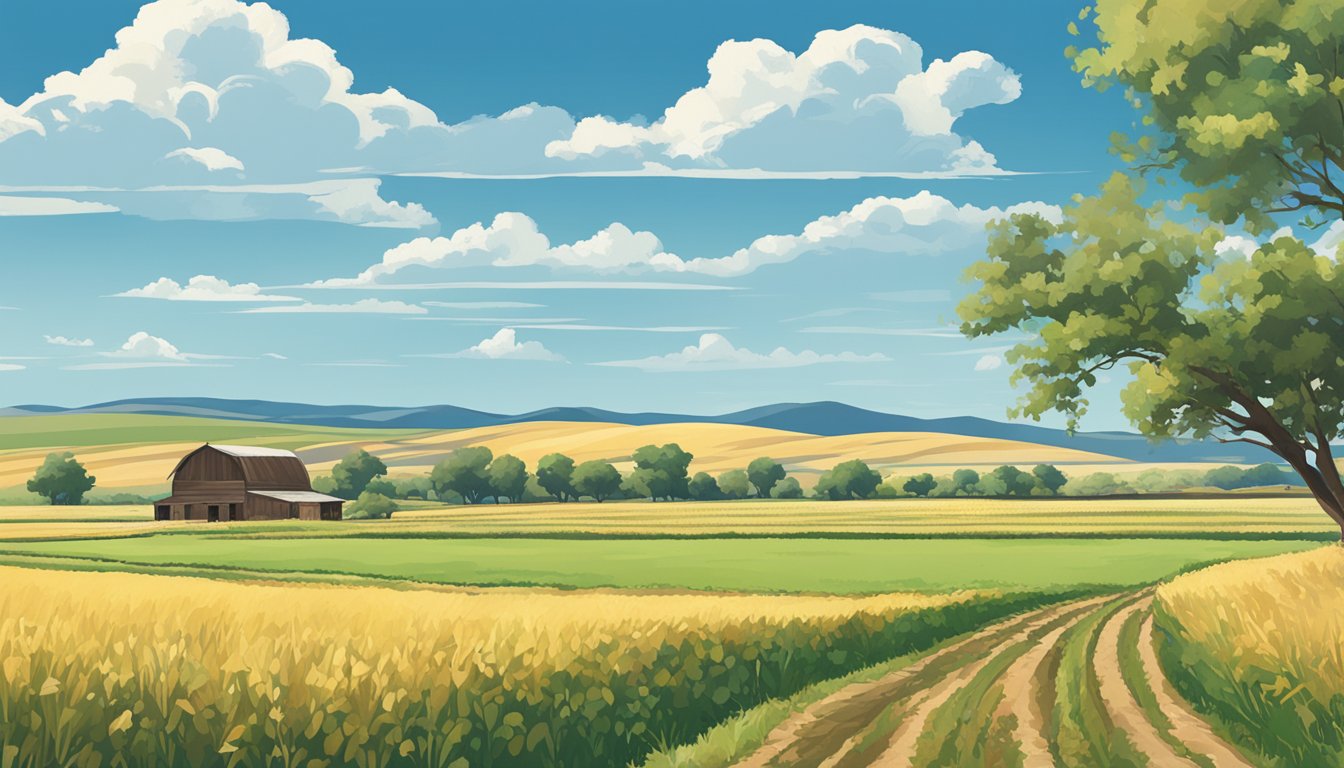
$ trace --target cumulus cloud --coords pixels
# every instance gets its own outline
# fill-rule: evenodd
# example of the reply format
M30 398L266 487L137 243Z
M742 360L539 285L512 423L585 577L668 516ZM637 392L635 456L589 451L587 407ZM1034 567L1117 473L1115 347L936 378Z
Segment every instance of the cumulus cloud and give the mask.
M94 346L94 340L87 338L74 338L61 335L44 335L45 342L51 345L73 347L90 347Z
M549 350L538 341L519 341L515 330L511 328L502 328L492 336L458 353L448 355L444 357L499 360L503 359L559 362L565 359Z
M68 370L110 370L161 367L193 367L211 364L198 361L228 359L222 356L190 353L184 352L163 337L155 336L142 330L133 334L117 349L98 353L108 361L68 366Z
M825 354L807 350L796 353L780 346L768 354L757 353L745 348L735 347L728 339L717 333L706 333L701 336L697 345L688 346L677 352L638 359L596 363L604 366L633 368L649 372L713 371L774 368L790 368L833 363L871 363L891 360L885 355L876 353L864 355L851 352Z
M158 299L176 301L226 302L282 302L301 301L298 297L265 294L256 283L231 284L226 280L210 275L196 275L188 280L185 286L170 278L162 277L141 288L132 289L116 294L117 297Z
M649 126L602 115L577 119L561 107L529 103L502 113L445 125L430 108L390 87L376 93L356 90L354 73L339 62L333 49L321 40L293 37L285 14L264 3L246 4L238 0L159 0L146 4L105 53L83 68L47 77L42 90L13 106L0 100L0 183L38 189L77 187L115 191L200 185L289 184L392 173L503 176L586 174L794 175L859 174L958 175L1000 173L993 154L956 131L956 120L969 109L1014 101L1022 91L1018 75L988 54L972 50L926 63L920 45L902 33L863 25L819 32L806 50L796 54L769 40L724 41L707 63L708 80L683 95ZM368 218L408 225L429 217L423 210L370 199L366 186L353 201L340 196L323 201L338 222ZM159 195L141 199L140 212L213 215L196 194L185 204ZM249 203L293 210L280 198L252 197ZM272 216L269 207L253 208L253 217Z
M964 112L983 105L1008 103L1020 97L1022 84L1015 73L986 53L971 50L924 66L922 47L902 33L856 24L846 29L820 31L804 53L796 55L770 40L726 41L708 61L708 83L683 94L654 124L646 126L599 116L581 119L569 138L547 144L546 155L570 160L616 156L642 162L680 166L797 171L887 171L945 174L993 173L998 170L994 156L974 141L965 140L954 131L954 123Z
M666 251L658 237L649 231L634 231L617 221L586 239L555 246L531 218L521 212L500 212L488 225L480 221L446 236L417 238L387 250L380 261L352 278L333 278L312 283L309 287L326 288L368 287L390 282L389 278L405 269L432 270L489 265L499 267L545 266L558 270L582 270L601 273L644 271L703 274L718 277L745 275L765 265L788 262L809 255L848 251L912 254L936 254L983 244L986 222L1012 213L1035 212L1057 222L1061 215L1059 207L1031 201L1003 209L996 207L957 206L944 197L924 191L907 198L873 197L835 215L821 217L807 224L799 234L761 236L747 246L725 256L686 259Z
M426 314L428 310L421 306L399 301L386 301L374 299L362 299L356 302L341 304L327 304L307 303L260 307L241 311L241 313L354 314L374 314L419 315Z

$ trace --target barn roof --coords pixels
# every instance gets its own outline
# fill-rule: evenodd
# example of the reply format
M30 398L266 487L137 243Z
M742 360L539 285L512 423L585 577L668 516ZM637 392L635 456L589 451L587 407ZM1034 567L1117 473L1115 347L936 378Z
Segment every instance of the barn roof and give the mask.
M175 476L191 457L203 451L212 450L230 457L238 466L249 490L256 489L296 491L302 490L311 491L311 483L306 467L300 458L291 451L281 449L245 446L211 444L207 443L185 455L168 475Z
M260 490L249 490L248 493L287 502L307 502L311 503L322 502L342 502L346 500L340 498L312 491L282 491Z
M231 456L238 457L271 457L298 458L294 452L288 450L263 447L216 444L207 444L208 446Z

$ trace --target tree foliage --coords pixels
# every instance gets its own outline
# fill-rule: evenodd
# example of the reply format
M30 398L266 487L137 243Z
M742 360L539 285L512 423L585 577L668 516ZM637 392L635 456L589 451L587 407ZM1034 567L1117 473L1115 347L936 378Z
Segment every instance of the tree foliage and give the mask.
M591 460L578 465L573 471L573 484L576 496L588 496L600 503L616 494L622 486L622 478L618 470L609 463L598 460Z
M710 501L724 498L717 480L706 472L697 472L688 483L689 498L698 501Z
M747 472L741 469L726 471L718 477L718 487L725 498L732 499L744 499L752 495L752 485L749 480Z
M902 490L918 497L922 497L926 496L936 487L937 483L930 473L923 473L909 478L902 484Z
M553 453L542 457L538 462L536 474L539 485L556 500L562 502L574 500L576 494L573 482L573 476L575 469L575 462L570 457L557 453Z
M97 478L88 474L82 464L75 459L73 452L55 452L49 454L31 479L26 482L28 491L47 498L52 505L78 505L82 503L84 494L94 487Z
M1186 197L1215 221L1230 225L1243 218L1250 229L1268 231L1278 226L1268 214L1293 210L1334 221L1344 210L1344 192L1339 185L1344 175L1344 56L1344 6L1336 0L1299 0L1287 5L1278 0L1102 0L1089 15L1095 26L1096 45L1069 51L1086 84L1103 90L1117 84L1131 91L1134 105L1145 113L1135 135L1115 137L1118 154L1142 168L1173 172L1197 189Z
M632 457L636 468L630 479L633 488L654 500L680 498L688 498L688 467L694 456L673 442L661 446L649 445L638 448Z
M881 476L862 461L856 459L840 463L820 477L815 487L815 493L820 497L834 500L871 498L881 481Z
M1086 411L1086 392L1103 372L1122 365L1131 376L1122 393L1123 412L1143 434L1156 438L1187 436L1253 444L1279 455L1301 475L1325 511L1344 528L1344 490L1329 442L1339 438L1344 405L1344 363L1337 340L1344 331L1344 268L1292 237L1280 236L1245 258L1221 258L1213 248L1222 235L1216 228L1170 219L1163 204L1140 204L1138 182L1117 173L1095 198L1080 198L1056 224L1036 215L1022 214L991 225L987 259L969 269L980 288L960 305L963 332L974 338L1015 330L1032 336L1009 352L1014 381L1031 385L1016 412L1037 419L1051 409L1065 413L1072 428Z
M487 471L489 479L490 494L498 504L501 498L506 498L515 503L521 500L529 477L525 463L520 459L508 453L495 458L490 464Z
M755 489L757 498L769 498L772 490L777 483L784 479L787 473L784 467L769 457L762 456L753 460L748 466L746 472L748 480Z
M803 498L804 494L801 485L797 479L793 477L785 477L776 484L771 492L772 498L783 499L798 499Z
M493 454L488 447L478 446L458 449L436 465L431 472L430 481L435 493L442 499L447 499L450 494L460 496L466 503L478 503L491 494L492 488L488 468L493 458Z
M382 494L366 490L351 504L346 507L343 512L343 519L387 519L399 508L393 500Z
M331 475L334 485L333 495L348 499L356 499L368 486L373 479L387 474L387 468L384 462L363 449L356 449L345 456L332 468Z

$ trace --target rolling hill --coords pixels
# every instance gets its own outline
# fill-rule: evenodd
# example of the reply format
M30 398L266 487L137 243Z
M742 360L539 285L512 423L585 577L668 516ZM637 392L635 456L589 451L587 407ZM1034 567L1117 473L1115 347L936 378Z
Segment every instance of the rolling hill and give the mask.
M1031 424L1008 423L973 417L956 417L929 419L877 412L835 402L787 403L768 405L726 414L709 416L652 412L624 413L586 407L555 407L514 415L489 413L450 405L391 407L364 405L318 405L270 401L205 398L140 398L69 408L46 405L20 405L0 410L0 432L4 432L4 417L46 414L117 414L182 416L347 429L455 430L538 422L576 422L646 426L687 423L740 425L829 437L875 433L927 433L1023 442L1143 462L1208 462L1249 463L1271 459L1267 453L1248 445L1226 445L1213 441L1174 441L1155 444L1140 435L1123 432L1086 432L1074 433Z

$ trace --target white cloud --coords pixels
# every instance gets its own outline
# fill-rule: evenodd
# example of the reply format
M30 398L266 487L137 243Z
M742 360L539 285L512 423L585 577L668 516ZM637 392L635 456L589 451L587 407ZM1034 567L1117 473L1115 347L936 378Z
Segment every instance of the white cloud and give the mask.
M634 368L649 372L712 371L772 368L789 368L832 363L867 363L889 361L889 357L877 353L865 355L849 352L825 354L807 350L795 353L781 346L767 354L756 353L748 349L735 347L728 339L717 333L707 333L701 336L697 345L687 346L678 352L639 359L597 363L597 365Z
M708 83L685 93L651 126L624 123L600 116L581 119L569 138L546 145L547 156L572 160L618 156L637 162L717 168L753 168L801 172L823 170L934 172L952 175L997 172L995 159L976 142L964 140L954 132L954 123L964 112L979 106L1012 102L1022 93L1018 76L990 55L973 50L924 66L922 47L902 33L856 24L846 29L819 31L807 50L797 56L770 40L726 41L708 61Z
M1014 101L1022 91L1017 75L986 53L971 51L925 64L921 47L902 33L861 25L819 32L806 51L798 55L769 40L725 41L707 63L708 82L685 93L650 126L595 115L578 121L562 108L529 103L502 113L445 125L432 110L391 87L371 94L355 90L355 74L339 62L333 49L318 39L293 38L285 14L264 3L246 4L237 0L159 0L145 4L104 54L77 72L63 71L46 79L43 89L13 106L0 101L0 183L37 188L72 186L129 190L202 184L284 184L330 179L332 174L369 177L398 172L453 175L518 176L581 174L819 175L852 174L954 175L999 173L992 153L956 132L956 119L975 107ZM392 206L397 210L368 213L406 225L429 214L387 202L331 200L338 221L346 221L352 208ZM134 206L153 214L220 216L190 193L185 203L152 196ZM277 212L258 206L249 215L263 219ZM250 202L280 206L277 198L258 197Z
M110 213L119 211L117 207L103 203L82 201L61 197L24 196L0 195L0 216L35 216L72 215L96 213Z
M1005 208L956 205L943 197L924 191L907 198L872 197L839 214L821 217L807 224L799 234L763 236L728 256L688 259L666 252L654 233L632 230L617 221L590 237L570 244L553 245L531 217L519 212L501 212L487 225L480 221L442 237L419 237L385 251L381 260L352 278L333 278L312 283L309 287L324 288L372 287L405 270L419 272L476 266L517 267L537 266L602 273L645 271L704 274L719 277L731 277L749 273L764 265L788 262L808 255L850 251L913 254L935 254L982 245L987 221L1013 213L1032 212L1057 221L1062 216L1058 207L1037 202L1026 202Z
M116 350L102 353L104 356L148 360L185 362L188 358L176 346L163 338L151 335L143 331L132 334L124 344Z
M256 283L231 284L226 280L210 275L196 275L188 280L185 286L168 277L162 277L141 288L131 289L114 295L118 297L159 299L175 301L226 302L279 302L302 301L297 297L265 294Z
M290 359L286 356L278 353L272 352L267 352L262 354L262 357L265 358L283 361Z
M8 372L25 370L26 366L20 364L10 363L0 363L0 372Z
M1005 361L1001 354L993 353L995 354L985 354L978 358L974 365L974 370L978 372L992 371L1000 368L1004 365Z
M539 361L564 361L563 357L550 351L539 342L533 341L519 342L514 328L502 328L492 336L460 352L445 357L499 360L503 359Z
M72 347L90 347L94 346L94 340L86 338L74 338L61 335L54 336L48 335L44 335L45 342L52 345Z
M426 314L428 310L418 305L397 301L385 301L374 299L362 299L352 303L342 304L320 304L308 303L260 307L241 311L241 313L287 313L304 314L308 313L325 314L339 313L344 314L382 314L413 315Z
M180 158L198 165L209 171L231 170L244 171L244 165L240 160L215 147L204 147L202 148L182 148L171 151L165 155L165 159Z

